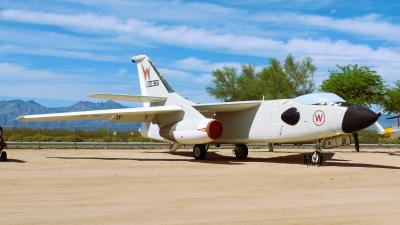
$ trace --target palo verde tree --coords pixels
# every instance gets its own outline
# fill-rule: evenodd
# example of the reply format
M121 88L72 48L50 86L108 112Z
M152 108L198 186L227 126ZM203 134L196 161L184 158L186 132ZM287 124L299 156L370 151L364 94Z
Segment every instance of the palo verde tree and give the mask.
M348 65L346 66L337 66L336 70L329 71L330 74L328 79L324 81L321 86L321 90L334 93L338 95L350 103L360 105L367 107L373 104L382 104L383 99L385 91L385 87L382 79L380 75L378 75L376 71L371 70L371 68L366 66L352 65Z
M278 59L272 58L269 65L263 68L260 72L256 73L254 65L243 65L240 74L238 74L235 68L226 67L212 71L213 81L213 85L208 87L207 90L213 96L224 101L247 100L253 100L260 99L264 96L265 99L289 98L304 94L311 93L314 89L313 75L316 69L316 68L312 63L312 58L306 58L299 62L295 61L294 57L288 54L282 66Z
M254 65L242 65L240 77L239 75L237 80L238 92L238 100L242 100L259 99L262 95L262 91L261 87L258 82L257 75L255 72L255 68Z
M389 113L394 113L392 114L400 113L400 80L398 80L394 88L388 88L385 94L385 98L382 105L385 111Z
M313 92L315 86L313 80L313 75L316 69L312 62L312 59L309 57L307 57L300 62L295 61L293 56L289 55L285 60L284 71L287 76L293 92L293 97L306 94Z
M218 69L212 72L212 76L214 77L213 84L214 82L215 87L207 87L207 91L212 95L219 99L223 100L224 101L232 101L239 100L238 77L236 68L230 67L226 67L226 66L221 69Z

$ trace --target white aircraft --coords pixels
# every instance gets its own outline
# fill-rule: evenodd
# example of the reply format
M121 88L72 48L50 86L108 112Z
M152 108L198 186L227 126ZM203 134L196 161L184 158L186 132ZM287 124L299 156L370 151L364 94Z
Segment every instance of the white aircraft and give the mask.
M92 94L91 97L139 102L143 102L143 107L134 108L88 111L22 116L16 119L20 121L90 120L110 120L114 122L142 122L140 132L143 137L172 143L170 151L174 152L184 144L194 144L193 151L194 158L198 160L205 159L209 145L235 144L234 153L237 159L246 159L248 155L247 143L297 143L317 141L316 150L312 156L313 163L321 163L321 149L350 144L351 140L350 135L369 126L377 121L379 115L368 109L346 103L336 95L328 93L324 94L319 93L306 95L291 99L244 101L202 104L197 104L186 99L174 91L146 55L139 55L132 58L132 62L137 64L141 92L141 96L135 96L111 94Z

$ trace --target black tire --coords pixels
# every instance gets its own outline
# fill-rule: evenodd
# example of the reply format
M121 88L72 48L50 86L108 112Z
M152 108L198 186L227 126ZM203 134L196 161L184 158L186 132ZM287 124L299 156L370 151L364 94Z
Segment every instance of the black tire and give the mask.
M248 147L244 144L238 144L240 145L236 145L236 148L235 146L234 152L236 159L243 160L243 159L247 159L248 155Z
M196 161L197 160L204 160L206 156L207 152L206 145L202 144L196 144L193 148L193 155Z
M4 161L7 161L7 153L4 151L1 152L0 161L6 162Z

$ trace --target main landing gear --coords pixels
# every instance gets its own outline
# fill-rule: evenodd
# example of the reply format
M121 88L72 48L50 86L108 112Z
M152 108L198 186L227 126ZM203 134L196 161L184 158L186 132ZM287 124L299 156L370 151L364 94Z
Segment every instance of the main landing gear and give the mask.
M1 153L0 157L0 161L4 161L3 162L7 161L7 155L6 151L0 151Z
M234 149L233 152L235 155L236 159L242 160L247 159L248 153L248 147L244 144L237 144Z
M208 149L208 145L202 144L196 144L195 146L194 144L193 151L193 155L196 161L197 160L204 160L207 154Z
M193 148L193 155L196 161L197 160L204 160L207 154L208 149L209 145L203 144L195 144ZM236 159L241 160L247 159L248 153L248 149L247 145L243 144L237 144L236 146L235 144L235 149L233 151L234 154Z
M0 125L0 161L7 161L7 155L6 151L3 151L4 148L7 148L7 144L6 144L4 136L2 127Z

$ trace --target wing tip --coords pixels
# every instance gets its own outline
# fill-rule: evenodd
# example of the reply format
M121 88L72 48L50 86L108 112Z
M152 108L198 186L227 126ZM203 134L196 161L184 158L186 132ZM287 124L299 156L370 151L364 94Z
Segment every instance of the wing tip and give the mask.
M16 118L16 120L21 122L25 120L27 118L24 116L20 116Z
M89 94L88 97L93 98L98 98L96 97L100 94L98 93L91 93L93 94Z

